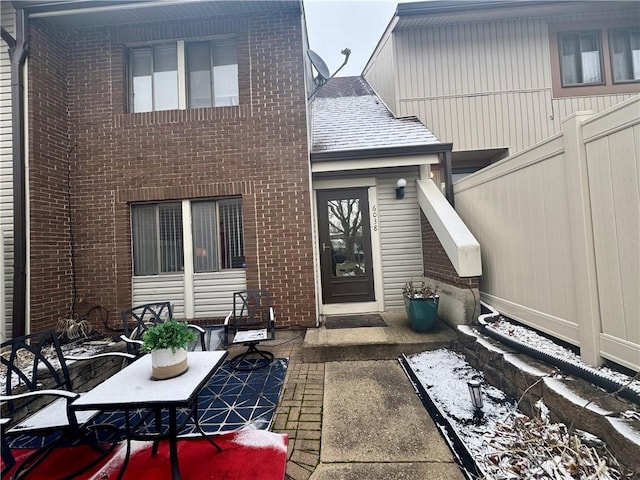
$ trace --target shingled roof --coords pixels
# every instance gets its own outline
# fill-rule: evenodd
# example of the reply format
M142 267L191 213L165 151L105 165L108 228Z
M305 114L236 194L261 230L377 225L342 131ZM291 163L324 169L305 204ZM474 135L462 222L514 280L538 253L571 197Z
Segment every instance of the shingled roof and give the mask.
M312 153L324 152L403 147L437 144L441 143L416 116L397 118L391 113L363 77L337 77L330 80L317 91L312 100L313 129L312 134Z

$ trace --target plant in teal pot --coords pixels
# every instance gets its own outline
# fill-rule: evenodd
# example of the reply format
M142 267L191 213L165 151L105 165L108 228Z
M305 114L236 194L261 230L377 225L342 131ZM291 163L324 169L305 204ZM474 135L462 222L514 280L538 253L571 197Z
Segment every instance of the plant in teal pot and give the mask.
M403 288L404 301L406 313L412 329L417 332L428 332L434 328L436 321L439 301L439 297L436 293L436 289L432 289L423 282L417 282L409 281Z

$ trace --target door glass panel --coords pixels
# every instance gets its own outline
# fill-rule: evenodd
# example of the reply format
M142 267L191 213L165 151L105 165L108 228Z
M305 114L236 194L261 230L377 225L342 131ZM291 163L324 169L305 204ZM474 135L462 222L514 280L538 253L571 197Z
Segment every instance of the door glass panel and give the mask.
M360 199L328 200L327 205L331 249L332 277L352 277L366 274L363 234L362 213L360 207Z

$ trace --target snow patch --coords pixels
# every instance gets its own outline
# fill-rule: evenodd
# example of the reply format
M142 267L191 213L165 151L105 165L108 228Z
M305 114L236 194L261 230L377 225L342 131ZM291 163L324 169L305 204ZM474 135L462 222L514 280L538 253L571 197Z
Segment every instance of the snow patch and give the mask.
M517 355L506 353L504 356L505 361L507 361L513 365L517 368L526 372L532 375L540 377L547 376L547 373L531 365L525 361L521 360Z
M586 408L601 415L610 415L614 413L603 409L578 395L559 379L549 378L544 378L543 380L547 386L560 395L561 395L576 405Z
M640 447L640 432L631 426L627 419L622 418L612 417L607 417L607 419L614 428L624 436L634 443Z
M104 478L111 478L111 474L116 475L120 470L125 459L127 446L126 441L120 444L116 449L114 454L110 457L108 461L98 472L91 476L89 480L104 480ZM131 447L130 454L130 458L134 456L136 453L152 447L153 443L152 441L139 441L131 440L130 443Z
M489 323L488 328L493 329L506 336L529 347L552 356L559 359L623 385L628 385L628 388L640 394L640 381L629 376L606 367L595 368L583 362L578 355L569 349L558 344L525 326L516 324L509 321L502 316L499 320Z
M237 433L232 441L237 444L248 447L265 449L270 448L286 452L287 450L287 446L283 435L263 430L246 429L238 432Z

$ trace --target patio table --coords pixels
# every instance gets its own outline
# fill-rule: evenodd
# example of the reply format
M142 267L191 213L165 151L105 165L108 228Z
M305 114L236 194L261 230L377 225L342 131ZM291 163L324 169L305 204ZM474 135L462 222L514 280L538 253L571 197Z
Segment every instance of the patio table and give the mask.
M69 405L72 410L124 411L127 441L126 455L118 479L121 479L129 461L132 439L154 439L153 454L157 453L157 442L160 437L168 437L169 443L170 461L173 479L178 480L180 476L177 451L177 438L178 434L177 419L179 408L190 408L196 428L210 443L219 449L218 445L204 433L200 426L197 411L197 396L200 391L223 362L229 352L217 349L217 351L188 352L188 368L186 372L174 378L163 380L154 380L151 376L151 355L147 354L77 399ZM147 434L135 431L137 426L130 426L130 410L147 409L155 413L158 432L153 434ZM169 429L167 434L162 434L160 422L161 414L164 409L168 412Z

